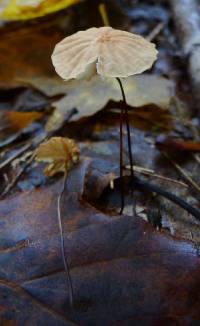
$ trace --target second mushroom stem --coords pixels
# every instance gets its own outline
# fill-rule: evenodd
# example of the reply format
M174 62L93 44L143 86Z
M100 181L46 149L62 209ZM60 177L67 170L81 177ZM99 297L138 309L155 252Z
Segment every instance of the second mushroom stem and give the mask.
M131 138L129 121L127 105L126 98L122 83L120 79L121 78L116 78L119 84L122 95L123 102L122 100L121 104L120 123L120 175L121 181L123 176L123 121L125 120L127 132L127 139L128 145L129 159L131 176L132 181L134 177L133 162L133 160L131 142ZM122 181L121 190L121 207L120 214L124 213L123 212L124 206L124 192L123 181ZM131 191L133 191L133 187L131 184Z
M70 307L73 308L74 304L74 298L72 282L71 278L70 271L67 259L65 255L65 251L64 247L65 247L64 241L64 237L62 224L61 213L61 202L65 189L65 187L67 179L67 173L66 171L64 177L63 182L63 186L61 191L58 197L57 202L57 207L58 221L60 233L61 247L61 253L64 267L67 277L69 292L69 299Z

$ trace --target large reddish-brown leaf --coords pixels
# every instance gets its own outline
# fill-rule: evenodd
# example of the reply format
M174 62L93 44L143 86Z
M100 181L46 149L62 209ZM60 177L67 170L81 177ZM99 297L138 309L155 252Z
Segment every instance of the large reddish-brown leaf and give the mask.
M42 77L46 78L57 77L52 66L50 57L54 46L60 39L63 32L57 20L55 19L51 22L42 22L38 25L26 25L14 29L8 28L1 31L0 54L0 87L4 87L7 88L11 86L22 85L28 82L37 77ZM69 17L65 17L65 21L68 22Z
M70 325L163 325L183 325L198 322L200 318L200 273L200 260L192 243L176 239L154 229L147 222L127 216L110 217L102 213L83 200L83 193L86 192L85 185L92 182L93 176L91 172L90 160L84 160L70 174L63 200L62 211L65 240L65 252L68 257L74 290L76 308L71 312L68 305L68 293L67 284L60 252L59 231L57 221L56 200L61 187L60 181L48 187L39 190L9 198L0 203L1 217L0 285L2 294L0 298L1 316L3 321L19 325L27 324Z

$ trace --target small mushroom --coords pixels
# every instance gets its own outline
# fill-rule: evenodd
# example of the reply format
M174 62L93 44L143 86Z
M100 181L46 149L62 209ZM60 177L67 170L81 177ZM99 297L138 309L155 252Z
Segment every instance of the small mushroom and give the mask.
M48 163L44 170L45 174L50 177L60 172L67 173L71 170L74 165L78 163L79 159L79 150L77 146L73 140L68 138L58 137L53 137L48 140L40 144L36 151L36 161L40 162L44 162Z
M53 137L40 144L35 153L36 161L40 162L44 162L49 163L44 170L46 175L51 177L60 172L64 172L63 186L57 200L57 211L58 221L60 233L61 247L61 251L63 263L67 278L69 287L69 296L70 306L73 307L74 302L73 289L69 266L67 258L65 254L64 246L65 248L64 240L62 223L61 214L61 203L62 197L64 192L68 174L72 167L79 162L79 150L77 146L73 140L68 138L58 137Z
M114 77L118 78L123 77L127 77L132 75L141 73L151 67L157 56L157 51L154 44L146 40L142 37L125 31L117 30L107 26L108 27L92 28L84 31L80 31L72 35L65 38L56 45L52 57L52 61L56 71L64 80L88 78L95 74L98 74L105 77Z
M142 37L128 32L115 29L109 26L95 28L94 27L84 31L80 31L72 35L65 38L55 46L52 56L52 61L56 71L61 77L67 81L73 79L88 79L97 74L103 77L109 77L116 78L119 84L122 94L123 101L121 103L120 126L120 177L123 177L123 140L122 136L123 120L125 120L127 131L127 136L129 152L129 158L131 169L131 176L133 179L133 164L131 144L130 130L128 117L128 113L125 94L122 83L120 78L124 78L136 74L140 74L151 67L157 57L157 51L154 44L146 40ZM123 184L122 184L121 207L120 213L123 212L124 205Z

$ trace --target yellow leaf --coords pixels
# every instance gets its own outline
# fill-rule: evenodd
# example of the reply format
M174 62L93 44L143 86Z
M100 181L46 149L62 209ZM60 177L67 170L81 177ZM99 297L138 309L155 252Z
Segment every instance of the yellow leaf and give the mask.
M41 144L36 151L36 160L39 162L47 162L48 164L44 171L47 176L52 176L59 172L66 172L70 171L75 164L79 162L79 150L77 146L73 140L68 138L58 137L53 137Z
M55 12L68 7L80 1L81 0L34 0L0 0L0 18L4 20L24 20L38 17L43 16L47 14Z

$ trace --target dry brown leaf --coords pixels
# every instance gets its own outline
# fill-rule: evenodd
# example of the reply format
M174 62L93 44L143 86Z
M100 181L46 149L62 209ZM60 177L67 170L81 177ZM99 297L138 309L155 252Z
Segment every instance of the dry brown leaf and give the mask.
M73 140L68 138L58 137L53 137L41 144L36 151L36 160L40 162L46 162L50 164L43 170L47 176L52 176L60 172L66 172L70 171L73 166L79 161L79 150L77 146Z
M59 23L61 23L70 30L69 22L70 20L70 15L65 15L65 18L57 19L49 22L41 22L40 25L36 24L12 29L8 28L1 31L0 54L0 88L7 88L30 84L32 85L32 80L39 77L48 78L56 78L57 76L52 66L51 59L51 54L54 46L62 37L64 32L62 28L59 28ZM33 84L37 87L37 83Z
M55 130L62 123L65 116L72 108L76 108L78 112L71 119L71 121L75 121L81 118L90 116L101 110L110 100L119 101L121 100L121 95L119 87L115 79L109 79L103 80L97 76L88 81L75 81L66 83L66 93L69 94L60 100L53 103L53 104L56 109L47 122L46 129L48 131ZM173 92L173 83L165 78L153 75L144 74L140 76L132 76L124 80L124 85L127 101L130 106L137 107L141 107L149 104L153 104L161 108L166 109L168 108ZM57 89L57 85L55 82L55 89Z
M52 57L52 61L56 71L64 80L89 78L97 73L98 74L105 77L127 77L132 75L141 73L150 68L157 57L157 51L154 44L146 40L141 36L124 31L114 29L111 27L102 27L98 28L91 28L87 30L78 32L65 38L56 45Z
M0 125L1 125L7 129L11 130L16 132L21 130L25 128L33 122L41 118L44 115L40 112L33 111L31 112L22 112L13 111L9 112L4 112L1 117L1 121Z

